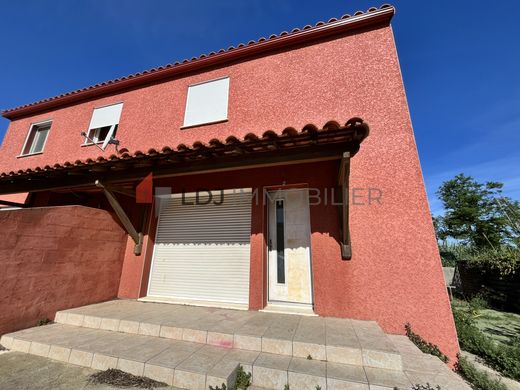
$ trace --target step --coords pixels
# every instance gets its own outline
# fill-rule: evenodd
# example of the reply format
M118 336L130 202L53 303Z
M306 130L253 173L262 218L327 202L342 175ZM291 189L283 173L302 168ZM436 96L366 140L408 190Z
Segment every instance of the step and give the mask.
M123 333L61 324L52 324L3 335L0 342L6 348L73 364L100 370L116 368L134 375L143 375L179 388L192 389L207 389L211 386L222 386L223 382L229 389L234 383L238 368L241 364L245 371L252 373L252 382L254 386L269 389L283 389L287 383L293 389L316 389L318 385L323 389L367 389L372 388L391 389L395 386L410 388L411 384L404 372L400 371L321 361L255 351L250 351L144 335Z
M354 365L397 370L402 369L402 359L398 351L376 322L324 317L314 317L298 315L167 304L144 302L129 300L117 300L57 312L55 320L58 323L131 334L137 334L232 348L304 358Z

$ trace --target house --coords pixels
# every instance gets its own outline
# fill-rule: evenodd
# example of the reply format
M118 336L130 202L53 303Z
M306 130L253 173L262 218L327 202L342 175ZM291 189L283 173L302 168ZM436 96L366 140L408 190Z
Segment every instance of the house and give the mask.
M119 270L108 274L117 281L113 297L243 309L301 313L377 321L387 333L403 333L405 323L410 322L416 331L455 360L458 344L429 209L391 25L394 7L383 6L202 55L4 111L2 115L11 121L0 152L0 196L29 192L24 212L32 209L68 212L70 205L108 211L125 231L123 253L113 251L113 263L121 263ZM98 237L86 211L70 216L79 219L71 236ZM94 241L70 262L105 251L111 245ZM88 278L88 291L99 290L112 283L98 284ZM52 274L53 288L60 288L60 274ZM86 303L68 299L61 309ZM5 218L4 229L16 217ZM41 217L39 229L47 229Z

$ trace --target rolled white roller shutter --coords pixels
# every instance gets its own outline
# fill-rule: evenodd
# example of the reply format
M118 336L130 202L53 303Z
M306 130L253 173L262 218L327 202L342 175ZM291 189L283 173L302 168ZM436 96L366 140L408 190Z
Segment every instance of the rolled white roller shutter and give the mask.
M252 196L250 188L239 190L226 190L223 194L223 201L220 205L222 193L218 191L211 193L211 200L208 192L200 192L198 205L195 195L175 196L164 201L159 218L148 295L152 297L163 297L189 301L191 300L241 304L247 305L249 300L250 243L251 227L251 205Z

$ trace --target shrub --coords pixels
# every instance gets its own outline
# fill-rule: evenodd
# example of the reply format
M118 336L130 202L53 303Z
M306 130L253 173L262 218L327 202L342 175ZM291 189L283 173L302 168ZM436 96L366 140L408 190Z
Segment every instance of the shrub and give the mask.
M237 389L246 390L251 384L251 373L246 373L241 365L238 367L237 374L235 385L229 390L239 390ZM209 390L228 390L226 385L227 384L223 383L221 384L223 385L214 387L213 386L209 386Z
M467 359L463 357L459 357L459 360L456 366L456 368L460 375L468 381L476 388L480 390L507 390L506 386L498 380L490 378L488 374L482 371L480 371L471 363Z
M47 318L45 318L38 320L37 325L38 326L42 326L47 325L52 323L52 321L51 320Z
M439 248L442 262L444 266L455 266L458 262L463 261L467 262L470 266L499 271L502 276L514 274L520 269L520 248L509 246L501 246L494 248L478 248L470 246L457 244L441 244Z
M242 389L244 390L248 388L251 384L251 373L246 373L243 368L242 366L239 366L237 373L236 381L235 385L235 389Z
M490 366L503 374L516 380L520 380L520 348L515 345L508 346L506 345L498 345L488 336L483 333L474 323L471 315L460 310L454 310L453 312L460 345L462 349L479 356Z
M436 356L446 364L449 360L447 356L443 354L437 346L424 340L421 336L413 332L410 324L408 322L405 326L406 333L408 337L422 352Z

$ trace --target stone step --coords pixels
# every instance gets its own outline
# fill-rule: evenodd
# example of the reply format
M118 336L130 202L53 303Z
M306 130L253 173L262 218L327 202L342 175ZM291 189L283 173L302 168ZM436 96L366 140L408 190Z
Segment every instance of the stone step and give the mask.
M205 344L216 346L276 354L346 364L397 370L402 369L402 359L395 347L376 322L336 318L314 317L295 315L180 305L143 302L128 300L118 300L57 312L55 322L87 328L106 330L130 334L137 334Z
M206 389L224 384L229 388L234 384L239 366L243 367L246 372L252 373L252 384L258 388L281 389L287 384L293 389L316 389L318 385L323 389L367 389L372 388L391 389L395 386L409 388L411 384L404 372L396 370L390 370L306 359L262 352L220 347L198 343L135 334L131 334L59 324L53 324L20 331L1 336L0 343L9 349L41 356L60 361L101 370L116 368L134 375L143 375L179 388L192 389Z

